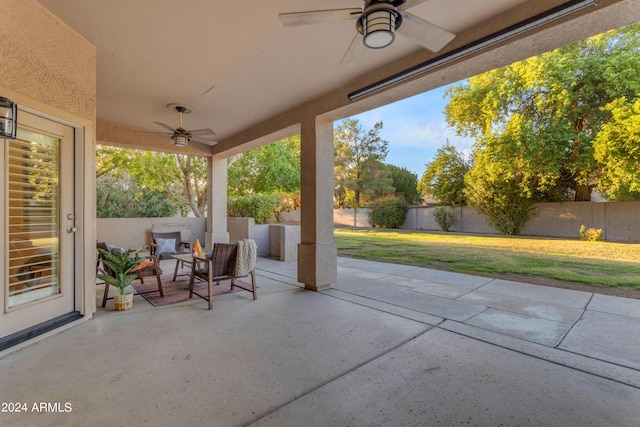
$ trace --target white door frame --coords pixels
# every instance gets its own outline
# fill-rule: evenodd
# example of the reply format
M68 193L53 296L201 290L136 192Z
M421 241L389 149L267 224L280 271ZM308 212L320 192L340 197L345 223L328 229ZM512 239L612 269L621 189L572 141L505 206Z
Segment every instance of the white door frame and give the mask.
M74 171L72 180L73 186L73 205L72 209L75 216L75 226L77 230L73 235L73 270L69 275L73 292L72 313L77 313L77 316L66 316L71 320L86 315L84 279L85 275L83 269L85 257L84 250L84 213L85 202L84 197L85 185L83 177L85 169L84 128L81 126L48 114L23 106L19 106L18 115L18 122L20 122L20 113L25 112L50 121L70 127L73 132L72 140L73 154L72 162ZM60 232L65 233L63 225L67 213L61 210L59 211L61 228ZM38 319L32 324L25 325L25 329L42 324ZM8 212L5 204L4 215L6 216ZM51 329L51 325L44 328Z

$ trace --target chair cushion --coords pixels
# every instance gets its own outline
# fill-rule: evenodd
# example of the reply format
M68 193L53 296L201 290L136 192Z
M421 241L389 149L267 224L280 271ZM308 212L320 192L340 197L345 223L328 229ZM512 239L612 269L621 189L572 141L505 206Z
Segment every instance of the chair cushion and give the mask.
M122 248L120 247L110 246L112 245L107 245L108 248L110 253L114 255L116 255L120 253L124 253L126 251Z
M168 254L172 254L176 253L175 246L176 239L168 239L158 238L155 239L157 247L157 255Z

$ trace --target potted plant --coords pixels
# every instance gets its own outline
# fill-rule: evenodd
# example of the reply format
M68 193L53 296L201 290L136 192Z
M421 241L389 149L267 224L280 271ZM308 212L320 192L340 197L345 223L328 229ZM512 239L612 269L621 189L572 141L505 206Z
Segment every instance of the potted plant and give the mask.
M129 250L119 253L113 254L103 249L98 249L102 256L102 261L105 268L103 272L97 274L97 277L105 281L106 286L112 285L119 289L119 294L114 297L115 309L119 311L126 310L132 307L133 301L133 293L125 293L125 289L139 276L130 273L133 269L141 263L144 258L133 255L133 251Z

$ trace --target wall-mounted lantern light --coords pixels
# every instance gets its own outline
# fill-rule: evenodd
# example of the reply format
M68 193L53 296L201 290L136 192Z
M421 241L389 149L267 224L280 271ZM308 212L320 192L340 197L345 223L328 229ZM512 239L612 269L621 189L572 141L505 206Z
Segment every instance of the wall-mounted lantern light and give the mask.
M13 103L9 98L0 97L0 137L4 137L14 139L16 138L17 125L16 127L17 119L17 104Z

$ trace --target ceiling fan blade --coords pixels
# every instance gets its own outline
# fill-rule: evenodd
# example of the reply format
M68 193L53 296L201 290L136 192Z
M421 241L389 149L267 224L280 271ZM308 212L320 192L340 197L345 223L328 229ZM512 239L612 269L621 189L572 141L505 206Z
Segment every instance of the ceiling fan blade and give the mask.
M175 131L175 128L172 127L164 123L160 122L154 121L154 123L160 126L173 132Z
M212 146L218 143L218 141L208 140L210 139L202 138L197 136L193 136L193 134L190 138L191 141L207 144L207 145Z
M426 1L427 0L406 0L406 2L396 7L399 11L404 10L417 6L422 3Z
M208 129L203 129L191 130L185 131L187 132L191 135L200 135L202 136L207 135L211 135L211 136L215 135L215 132L213 130L206 128Z
M366 48L363 42L363 36L358 32L353 39L347 50L344 55L340 63L341 66L344 66L356 63L364 54Z
M438 26L407 12L401 11L402 23L398 30L402 35L422 45L431 51L436 52L440 50L456 37L454 34Z
M142 134L159 135L173 135L173 132L169 133L170 132L158 132L140 131L136 131L137 134Z
M283 13L279 14L280 21L285 26L294 26L314 24L333 21L354 19L362 14L362 9L358 8L347 8L345 9L340 9L322 10L301 12Z

